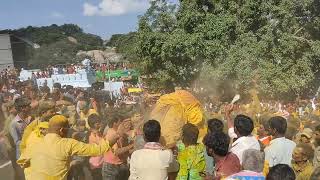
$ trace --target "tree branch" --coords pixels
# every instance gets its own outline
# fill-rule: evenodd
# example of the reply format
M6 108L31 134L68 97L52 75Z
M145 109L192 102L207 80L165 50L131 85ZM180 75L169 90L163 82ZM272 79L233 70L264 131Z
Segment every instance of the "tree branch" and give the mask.
M300 28L293 34L294 36L298 33L304 28L302 27Z
M290 36L293 38L300 41L304 41L308 43L309 44L313 43L312 42L312 41L307 39L303 37L300 37L293 35L294 36Z

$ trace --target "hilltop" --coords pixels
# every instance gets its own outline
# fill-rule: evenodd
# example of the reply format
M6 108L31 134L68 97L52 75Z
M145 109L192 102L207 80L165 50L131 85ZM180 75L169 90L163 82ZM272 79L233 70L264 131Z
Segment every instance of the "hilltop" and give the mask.
M32 42L40 45L40 48L36 49L29 47L25 49L27 55L28 63L31 68L37 68L46 66L49 64L57 64L72 63L78 61L76 55L78 51L83 50L81 51L99 50L103 49L103 41L101 37L92 34L86 33L78 26L74 24L65 24L60 26L53 24L49 26L36 27L30 26L23 28L12 30L1 30L0 33L7 33L32 41Z

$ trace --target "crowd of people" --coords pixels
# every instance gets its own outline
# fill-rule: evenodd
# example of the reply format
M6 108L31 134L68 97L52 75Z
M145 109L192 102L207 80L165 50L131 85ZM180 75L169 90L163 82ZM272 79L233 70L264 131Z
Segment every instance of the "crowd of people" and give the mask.
M89 66L94 70L98 72L97 75L106 74L109 69L110 71L117 70L127 70L130 65L128 65L125 63L112 63L108 66L107 64L91 64L91 62L87 63L88 62L84 62L84 63L62 65L59 65L49 66L43 69L39 70L35 70L32 74L32 78L36 79L43 78L49 78L53 75L66 74L76 74L80 72L82 70Z
M12 79L16 79L18 72L18 70L10 66L6 66L8 67L0 71L0 77L1 81L6 80Z
M206 120L207 134L200 139L198 127L186 121L182 128L180 140L174 144L166 145L162 143L161 125L158 120L148 119L148 108L157 101L147 101L141 96L137 103L131 103L117 102L113 99L103 98L98 90L92 89L88 90L78 89L71 86L62 87L59 83L55 83L52 90L46 86L38 88L32 81L19 82L14 75L7 73L6 78L1 78L0 95L1 104L0 163L0 179L11 180L80 180L84 179L123 180L218 180L222 179L231 180L295 180L320 180L320 129L318 104L314 101L306 102L302 105L290 103L279 105L256 102L254 98L248 105L236 103L228 103L219 106L218 111L214 110L209 111L212 117Z

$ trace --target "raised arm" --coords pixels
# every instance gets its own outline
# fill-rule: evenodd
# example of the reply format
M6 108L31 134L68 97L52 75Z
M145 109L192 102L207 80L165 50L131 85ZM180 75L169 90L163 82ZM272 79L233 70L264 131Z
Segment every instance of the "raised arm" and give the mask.
M228 129L233 128L234 128L234 123L231 117L231 114L233 110L234 106L233 104L227 104L229 105L225 106L225 117L227 121L227 123Z
M66 139L66 146L67 148L69 144L70 151L69 149L71 155L86 156L98 156L104 153L110 149L109 143L107 141L103 140L101 140L99 144L88 144L72 139Z
M236 138L237 138L237 136L234 130L234 123L231 117L231 114L234 108L234 105L232 104L230 104L226 106L225 109L225 118L227 121L228 133L229 137L233 139Z

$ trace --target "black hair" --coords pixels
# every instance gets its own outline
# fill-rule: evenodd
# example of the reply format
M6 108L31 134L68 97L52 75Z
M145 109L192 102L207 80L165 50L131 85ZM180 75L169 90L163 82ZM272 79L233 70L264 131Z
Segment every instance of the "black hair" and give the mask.
M29 102L28 98L24 97L20 97L16 99L14 103L15 109L18 111L20 111L27 106L31 105L30 104L30 100Z
M53 88L61 89L61 84L59 83L54 83L53 86Z
M237 131L239 132L240 136L247 136L251 134L254 128L254 124L251 118L247 116L243 115L238 115L235 117L234 124L234 125Z
M120 121L124 119L121 118L123 118L120 114L116 112L112 112L108 117L109 117L108 120L108 125L111 129L115 122L116 123Z
M159 142L161 134L161 127L159 122L155 120L150 120L146 122L143 127L144 138L146 142Z
M207 122L209 131L212 132L222 132L224 127L224 125L222 121L218 119L214 119L216 118L212 119L209 119Z
M190 123L185 124L182 128L182 134L183 142L189 145L195 145L197 143L199 132L198 128L194 125Z
M46 86L42 86L41 85L40 90L41 93L45 93L49 94L50 92L50 88Z
M68 92L71 90L73 90L73 86L69 85L68 84L65 88L67 93Z
M92 115L89 115L88 119L87 119L89 127L92 128L94 128L94 125L99 122L101 122L101 119L99 115L95 114L90 114Z
M217 132L213 133L209 133L205 136L204 141L203 143L205 144L207 148L212 149L214 153L220 156L226 156L229 150L229 146L230 140L229 136L222 132Z
M266 180L295 180L296 177L294 172L292 168L289 165L285 164L277 164L279 165L273 166L270 170L268 176L267 174Z
M285 135L287 128L287 123L286 119L280 116L276 116L269 119L269 125L271 130L274 129L276 130L278 134Z

